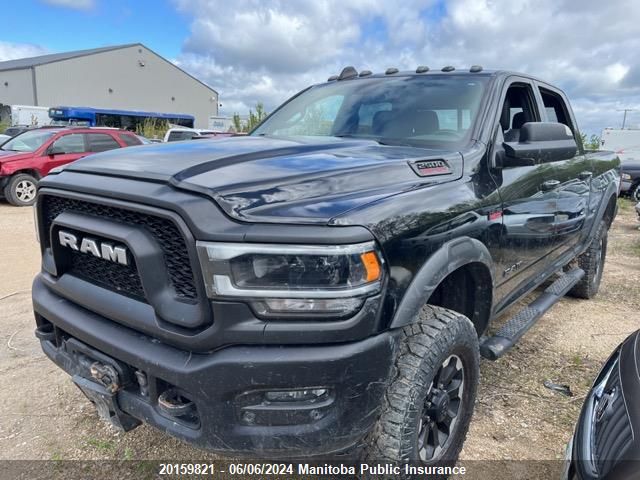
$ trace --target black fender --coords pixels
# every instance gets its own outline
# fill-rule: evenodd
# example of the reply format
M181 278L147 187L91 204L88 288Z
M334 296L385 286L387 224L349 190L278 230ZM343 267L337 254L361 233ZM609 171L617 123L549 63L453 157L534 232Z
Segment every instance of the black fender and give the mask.
M597 208L597 212L593 217L594 219L590 227L589 232L585 240L583 250L586 250L591 243L597 231L599 224L604 217L611 198L614 197L616 200L618 196L618 182L610 182L602 195L600 203ZM617 212L617 204L614 208L614 212L613 216L615 219L615 215ZM613 221L612 217L611 221Z
M420 310L426 303L440 283L452 272L465 265L472 263L482 263L487 267L491 275L491 285L486 286L493 289L492 258L486 246L478 240L470 237L460 237L444 243L441 248L431 255L414 277L403 297L390 324L390 328L398 328L412 323L416 321Z

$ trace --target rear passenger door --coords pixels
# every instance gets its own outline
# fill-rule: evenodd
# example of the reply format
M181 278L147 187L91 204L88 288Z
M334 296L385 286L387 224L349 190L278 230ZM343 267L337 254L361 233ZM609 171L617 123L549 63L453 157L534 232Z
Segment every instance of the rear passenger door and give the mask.
M584 153L579 134L574 118L563 93L551 86L537 83L536 87L545 121L562 123L572 131L579 150L573 158L549 163L553 168L553 181L557 182L558 206L555 219L553 249L550 253L551 261L560 257L579 243L586 232L584 227L588 212L592 173L593 169L590 160Z
M119 148L122 146L117 142L115 138L109 134L105 133L88 133L87 137L89 152L92 153L97 153Z

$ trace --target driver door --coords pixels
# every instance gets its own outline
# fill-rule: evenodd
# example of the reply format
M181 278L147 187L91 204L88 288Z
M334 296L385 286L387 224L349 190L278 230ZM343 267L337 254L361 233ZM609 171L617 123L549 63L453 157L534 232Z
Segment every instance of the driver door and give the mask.
M503 207L502 214L502 234L496 264L495 276L498 287L498 298L505 298L519 290L531 279L544 272L548 268L550 261L549 253L553 248L555 217L557 208L558 192L549 186L555 172L550 164L540 164L525 166L510 166L502 161L505 156L503 142L517 142L519 138L519 131L524 123L541 121L533 85L526 79L514 78L504 87L494 143L494 179L497 184Z
M85 134L79 133L69 133L61 136L54 140L47 148L44 154L45 160L43 168L43 174L47 174L53 168L70 163L83 157L89 154Z

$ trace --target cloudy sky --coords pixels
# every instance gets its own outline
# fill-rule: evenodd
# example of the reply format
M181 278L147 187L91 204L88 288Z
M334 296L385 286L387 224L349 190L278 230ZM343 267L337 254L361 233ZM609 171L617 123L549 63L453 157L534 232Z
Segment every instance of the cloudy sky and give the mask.
M628 116L628 125L640 126L640 63L636 60L640 46L640 5L631 0L403 0L288 0L180 0L128 2L124 0L26 0L3 12L3 30L0 34L0 60L46 53L140 41L220 91L221 114L245 113L259 101L270 110L308 84L322 81L346 65L380 72L390 66L408 70L423 64L434 68L449 64L464 69L473 64L528 72L558 85L569 94L581 129L596 134L605 126L621 126L623 108L639 109Z

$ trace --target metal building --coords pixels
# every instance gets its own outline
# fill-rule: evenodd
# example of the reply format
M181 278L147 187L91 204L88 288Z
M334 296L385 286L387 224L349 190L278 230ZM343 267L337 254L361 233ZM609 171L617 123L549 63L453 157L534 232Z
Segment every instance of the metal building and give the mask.
M0 103L7 105L29 105L50 107L63 105L186 114L195 116L195 128L208 128L208 117L218 115L218 93L213 89L143 45L138 43L39 56L0 62Z

